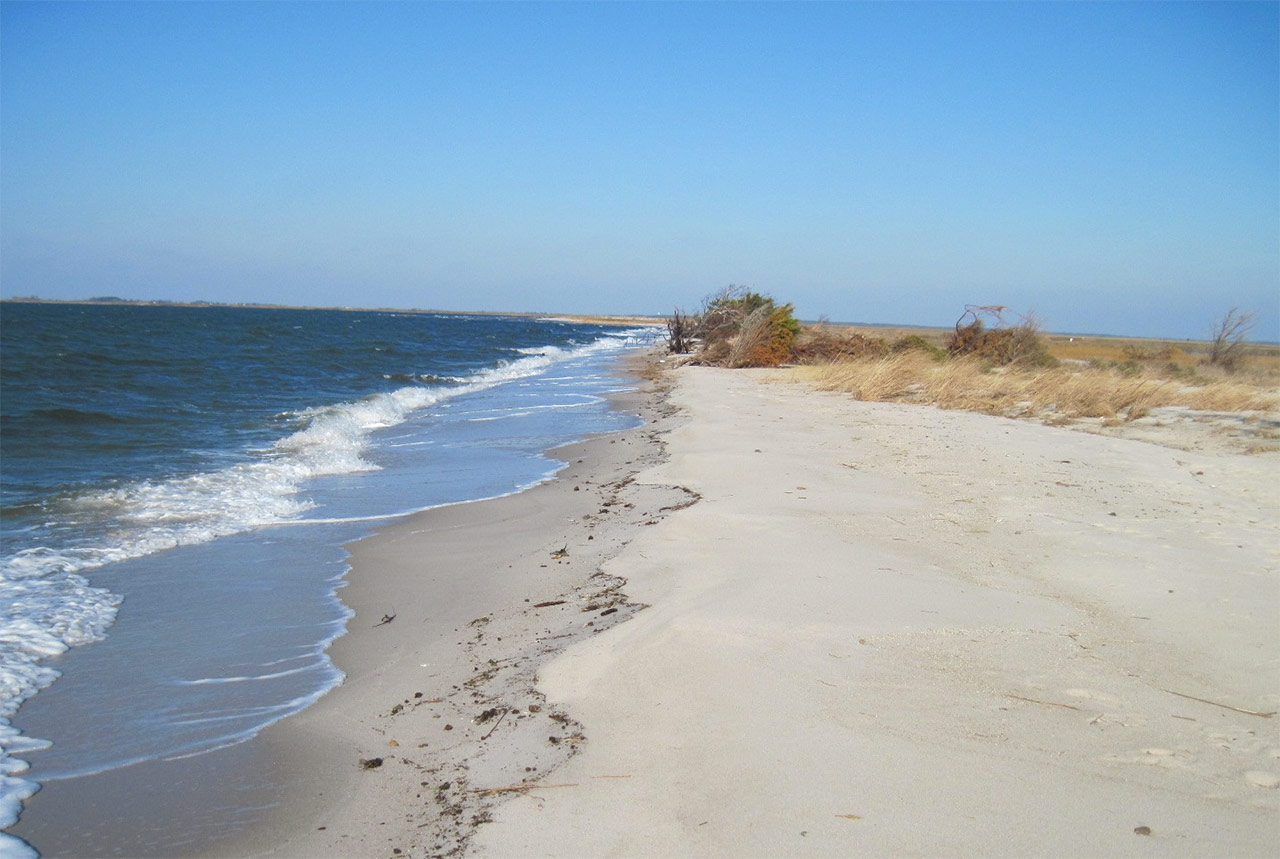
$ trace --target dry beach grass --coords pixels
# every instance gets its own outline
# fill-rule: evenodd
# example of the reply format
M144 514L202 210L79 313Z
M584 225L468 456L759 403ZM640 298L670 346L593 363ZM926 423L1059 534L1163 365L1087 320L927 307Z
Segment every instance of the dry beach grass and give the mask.
M847 392L862 400L923 402L945 408L1005 415L1042 415L1052 419L1090 417L1132 420L1147 415L1153 408L1173 406L1216 411L1269 411L1280 405L1280 392L1229 377L1192 382L1145 373L1128 374L1103 367L1062 365L1046 368L992 368L978 359L966 358L940 362L917 350L878 358L846 361L814 366L800 373L816 381L822 390Z
M791 306L738 286L704 299L701 311L685 315L678 309L668 322L670 350L683 362L724 367L786 367L788 378L815 383L819 390L842 392L867 402L904 402L1011 417L1034 418L1047 423L1108 432L1127 424L1159 442L1168 423L1217 423L1210 431L1224 437L1209 440L1238 452L1257 453L1280 450L1280 346L1248 343L1252 316L1233 310L1215 328L1215 337L1203 342L1047 334L1032 313L1013 323L1006 307L968 305L953 328L889 328L796 321ZM1185 446L1175 438L1161 443ZM1192 435L1206 435L1202 426Z
M947 356L942 347L947 333L934 330L899 331L893 342L854 330L837 332L819 327L808 330L802 344L836 355L780 370L786 378L812 383L820 390L846 393L861 401L911 403L1004 416L1036 419L1046 423L1111 434L1121 434L1183 448L1204 437L1212 445L1238 453L1280 452L1280 348L1259 346L1231 372L1205 362L1192 346L1117 338L1044 337L1048 359L1038 363L1016 362L1000 366L973 355Z

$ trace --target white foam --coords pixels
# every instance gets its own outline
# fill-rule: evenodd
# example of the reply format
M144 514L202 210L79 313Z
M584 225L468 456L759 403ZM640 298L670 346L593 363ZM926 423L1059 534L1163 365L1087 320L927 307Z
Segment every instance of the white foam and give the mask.
M283 677L314 671L314 666L306 665L301 667L259 675L246 675L226 677L206 678L191 680L176 681L178 685L200 685L238 683L276 679Z
M521 350L532 354L478 372L451 387L410 386L352 402L308 409L291 416L305 426L258 453L259 459L220 470L159 481L142 481L113 489L83 494L69 502L70 512L113 517L123 526L111 544L55 550L42 547L24 550L8 558L0 573L4 577L30 577L73 572L296 519L314 506L297 492L306 481L319 477L375 470L365 458L371 432L402 423L410 414L463 394L484 390L538 374L555 363L633 346L644 329L607 336L571 350L550 346ZM520 407L522 411L552 406Z
M49 746L47 742L26 738L10 725L7 718L0 718L0 829L6 829L17 821L23 802L39 790L39 785L31 781L17 777L29 767L25 762L12 756ZM0 832L0 859L35 857L39 854L20 839Z

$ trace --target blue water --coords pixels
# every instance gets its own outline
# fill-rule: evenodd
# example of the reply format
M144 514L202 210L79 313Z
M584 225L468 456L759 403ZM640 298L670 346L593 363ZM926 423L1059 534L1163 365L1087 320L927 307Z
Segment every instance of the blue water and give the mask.
M653 333L532 318L221 307L93 306L5 303L0 311L0 760L0 827L9 825L40 782L86 775L141 761L195 754L240 741L311 703L342 679L324 652L350 616L338 597L346 560L341 546L392 518L438 505L508 494L545 480L561 466L542 452L589 434L627 428L636 419L610 410L605 397L621 383L608 371L619 353L648 341Z

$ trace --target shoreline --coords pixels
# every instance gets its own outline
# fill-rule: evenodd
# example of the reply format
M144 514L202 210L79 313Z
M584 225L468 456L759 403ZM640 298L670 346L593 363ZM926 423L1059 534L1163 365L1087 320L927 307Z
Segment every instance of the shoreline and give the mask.
M317 785L326 794L348 786L347 764L356 765L358 776L375 775L339 749L356 749L349 737L332 734L323 717L318 730L303 729L309 712L343 687L338 686L308 708L266 728L247 741L190 757L148 761L84 777L47 782L33 800L41 806L37 816L24 815L8 832L37 844L43 855L242 855L271 849L290 814L307 814L306 787ZM458 626L498 606L521 603L512 581L465 582L451 565L434 570L432 583L399 579L385 606L378 586L369 589L369 605L354 603L353 572L344 576L336 597L351 608L363 608L328 651L336 663L351 640L372 632L373 654L355 648L363 668L382 674L380 647L392 641L406 652L418 646L412 635L427 625L441 642ZM411 532L419 521L445 530L462 529L492 516L505 523L538 519L544 529L560 528L548 505L567 506L563 498L553 502L555 487L576 471L598 461L620 480L641 466L624 464L658 450L647 424L545 451L546 456L566 462L555 475L528 489L501 496L436 507L384 523L367 537L347 545L348 566L355 571L366 540L375 543L383 533ZM637 350L604 369L634 389L609 395L614 410L634 413L662 408L657 393L637 390L650 384L638 378L650 350ZM520 581L520 586L537 586L539 595L557 581L549 572L578 575L587 551L557 563L544 558L534 566L543 576ZM476 613L447 619L427 603L438 592L440 600ZM607 520L579 503L592 495L580 492L573 498L572 513ZM198 833L185 838L165 821L191 819ZM366 614L376 620L388 612L399 613L396 622L365 630ZM611 545L593 521L590 549ZM443 658L472 671L466 655L451 653ZM622 606L594 624L617 622L626 609ZM498 573L497 554L489 552L489 566L469 567ZM498 550L504 528L497 525L489 536ZM594 495L618 492L596 485ZM303 732L295 742L288 739L296 726ZM526 536L544 536L526 528ZM501 563L502 572L516 558ZM415 609L423 614L409 622ZM457 549L464 555L472 546Z
M622 580L599 572L604 560L617 554L637 532L690 500L681 489L633 485L633 474L661 460L664 423L671 418L662 383L638 378L649 353L641 353L615 370L623 378L636 378L637 389L613 396L614 407L640 415L645 424L548 451L547 455L568 463L553 479L518 494L423 511L350 545L350 571L340 597L356 613L329 653L348 678L309 709L265 730L257 740L286 778L269 799L274 807L251 829L198 854L213 856L384 855L397 849L410 856L460 853L499 800L548 774L577 752L583 734L571 714L548 704L535 687L537 668L554 653L626 620L644 607L626 599Z
M556 480L502 503L414 519L353 547L353 632L334 654L354 669L347 687L302 715L311 724L290 734L286 760L304 761L310 789L280 808L272 826L223 855L584 856L607 855L1270 855L1279 836L1280 674L1273 635L1280 610L1280 500L1261 458L1179 450L978 414L853 401L761 372L686 368L667 375L675 389L643 428L564 449L570 465ZM469 570L506 569L501 590L469 594L434 641L397 624L417 616L419 605L382 627L359 625L385 611L388 591L368 574L377 568L402 581L428 548Z
M356 614L329 652L348 679L314 705L237 748L233 764L281 776L244 794L243 805L269 808L254 826L190 856L488 856L1271 855L1280 839L1280 691L1280 492L1271 458L1183 450L998 417L822 394L777 372L684 367L654 375L614 401L645 419L644 425L547 452L569 464L551 480L519 494L422 511L349 546L351 571L339 596Z

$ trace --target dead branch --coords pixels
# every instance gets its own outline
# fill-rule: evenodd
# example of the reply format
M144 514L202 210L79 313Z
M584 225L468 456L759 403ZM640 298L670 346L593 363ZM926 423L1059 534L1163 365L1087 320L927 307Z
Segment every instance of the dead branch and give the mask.
M486 734L481 737L482 741L487 740L489 736L493 733L502 722L509 711L504 709L495 723Z
M955 324L955 328L957 332L961 331L964 322L967 317L971 319L970 324L977 323L983 315L991 317L1000 325L1004 324L1003 314L1008 311L1008 307L1000 305L965 305L964 311Z
M1079 711L1080 708L1067 704L1038 700L1011 694L1007 694L1005 697L1026 702L1059 707Z
M1240 713L1265 718L1269 718L1276 715L1276 712L1259 712L1241 708L1178 692L1166 689L1162 689L1162 691L1181 697Z
M1211 336L1209 360L1211 364L1219 365L1229 370L1234 369L1240 362L1243 357L1248 335L1253 328L1256 321L1254 312L1241 311L1238 307L1234 307L1214 324Z
M533 783L503 787L480 789L474 789L470 792L484 796L496 795L506 793L525 792L536 789L546 789L575 787L579 784L539 784Z

